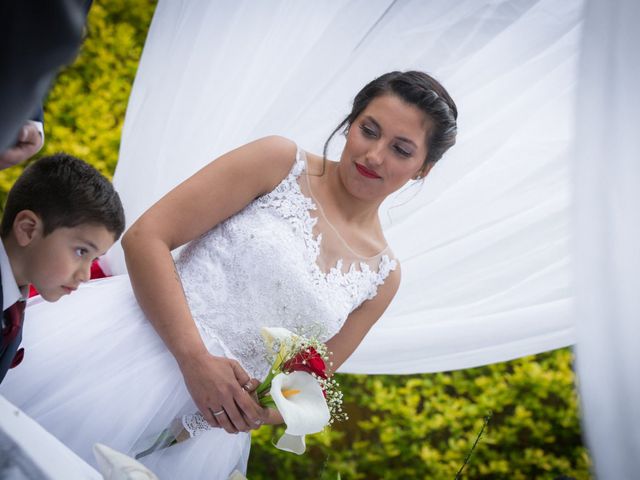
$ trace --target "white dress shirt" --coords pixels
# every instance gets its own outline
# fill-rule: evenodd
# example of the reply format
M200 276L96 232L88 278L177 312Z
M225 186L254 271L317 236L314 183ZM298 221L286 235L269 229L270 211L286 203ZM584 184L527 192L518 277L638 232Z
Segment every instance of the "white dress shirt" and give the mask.
M3 241L0 240L0 260L1 276L3 300L3 306L2 304L3 312L17 301L25 298L22 294L15 279L8 256L5 249Z

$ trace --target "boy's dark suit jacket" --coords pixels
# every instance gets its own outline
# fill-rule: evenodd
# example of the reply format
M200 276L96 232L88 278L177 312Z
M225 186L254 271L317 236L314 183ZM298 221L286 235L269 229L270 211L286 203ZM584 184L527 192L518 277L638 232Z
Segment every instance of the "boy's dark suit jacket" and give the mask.
M4 346L4 339L0 328L0 383L2 382L14 358L22 339L22 326L16 336L8 345ZM2 285L0 281L0 305L2 305L3 297ZM1 313L4 317L4 312Z

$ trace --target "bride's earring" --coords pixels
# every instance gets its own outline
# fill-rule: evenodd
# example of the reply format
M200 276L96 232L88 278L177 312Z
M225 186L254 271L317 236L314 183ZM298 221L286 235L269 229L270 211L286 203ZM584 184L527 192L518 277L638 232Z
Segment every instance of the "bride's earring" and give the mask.
M423 180L429 172L430 171L434 164L433 162L429 162L420 169L417 173L412 179L416 181Z

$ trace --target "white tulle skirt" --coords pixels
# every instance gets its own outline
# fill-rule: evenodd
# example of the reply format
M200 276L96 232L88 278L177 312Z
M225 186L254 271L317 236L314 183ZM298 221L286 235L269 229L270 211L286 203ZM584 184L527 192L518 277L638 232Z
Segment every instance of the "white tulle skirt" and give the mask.
M89 463L95 466L92 449L94 443L99 442L132 456L146 440L153 438L171 423L174 418L198 411L186 388L176 362L140 309L134 297L128 276L123 275L88 283L70 296L52 304L36 298L27 306L22 345L25 349L23 364L8 373L0 388L0 393L27 413ZM245 472L249 453L250 434L229 434L221 429L215 429L176 445L153 453L140 460L162 479L226 479L235 468ZM224 356L224 350L217 340L204 340L213 355Z

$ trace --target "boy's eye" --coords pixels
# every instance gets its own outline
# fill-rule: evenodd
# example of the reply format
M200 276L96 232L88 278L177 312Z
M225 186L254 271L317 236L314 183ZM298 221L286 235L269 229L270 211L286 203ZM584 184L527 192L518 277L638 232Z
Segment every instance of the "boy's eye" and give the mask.
M75 252L78 257L82 257L86 255L88 253L88 249L80 247L78 248L76 248Z
M374 137L376 136L376 132L371 128L366 125L363 124L359 126L361 130L366 137Z

